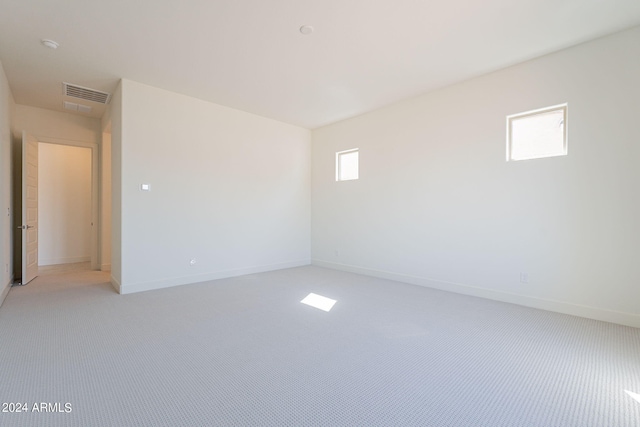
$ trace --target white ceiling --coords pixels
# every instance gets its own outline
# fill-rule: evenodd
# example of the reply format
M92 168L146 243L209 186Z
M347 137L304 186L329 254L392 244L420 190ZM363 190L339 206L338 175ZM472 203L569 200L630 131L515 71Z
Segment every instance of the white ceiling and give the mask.
M359 114L443 86L640 24L640 0L207 0L1 0L0 5L0 56L16 103L58 110L62 109L62 81L112 93L121 77L309 128L314 128ZM61 43L57 51L47 49L39 43L45 37ZM315 33L305 36L298 31L301 25L314 25ZM104 110L94 103L93 117L100 117Z

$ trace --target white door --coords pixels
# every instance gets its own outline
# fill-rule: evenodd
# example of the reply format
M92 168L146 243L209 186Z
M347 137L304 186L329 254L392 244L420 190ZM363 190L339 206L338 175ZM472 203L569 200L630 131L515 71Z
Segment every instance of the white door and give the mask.
M35 278L38 273L38 143L37 139L23 131L22 140L22 226L20 227L22 230L22 284L26 284Z

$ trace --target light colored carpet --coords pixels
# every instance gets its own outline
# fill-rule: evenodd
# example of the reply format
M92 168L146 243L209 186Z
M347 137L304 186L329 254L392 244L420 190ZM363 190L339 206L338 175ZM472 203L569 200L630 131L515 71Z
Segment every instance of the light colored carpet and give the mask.
M103 272L78 272L43 276L26 286L12 289L0 311L0 402L38 403L71 403L71 413L0 413L0 426L485 426L490 427L604 426L640 426L640 405L623 391L640 392L640 329L621 326L310 266L122 296L115 293ZM329 313L299 303L310 291L338 301Z
M39 266L38 271L39 276L54 274L75 272L84 271L91 271L91 262L81 262L79 263L72 263L51 265L43 266Z

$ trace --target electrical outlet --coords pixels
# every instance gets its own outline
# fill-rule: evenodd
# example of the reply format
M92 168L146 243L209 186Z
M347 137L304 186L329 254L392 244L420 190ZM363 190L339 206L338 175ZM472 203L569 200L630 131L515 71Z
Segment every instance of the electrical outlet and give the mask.
M524 272L521 272L520 275L520 282L524 284L528 284L529 282L529 278L528 273Z
M196 259L194 258L193 257L190 261L190 266L194 266L196 263Z

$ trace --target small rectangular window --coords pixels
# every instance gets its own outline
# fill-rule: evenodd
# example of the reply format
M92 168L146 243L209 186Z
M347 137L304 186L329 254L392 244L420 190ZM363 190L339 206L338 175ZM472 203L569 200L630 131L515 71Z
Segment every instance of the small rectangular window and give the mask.
M359 153L358 149L351 149L346 151L336 152L336 181L342 181L358 179L359 175L358 171L359 167Z
M507 116L507 161L524 160L567 155L567 104L555 106Z

